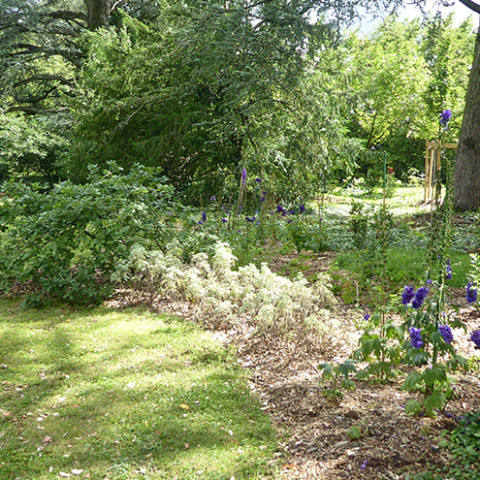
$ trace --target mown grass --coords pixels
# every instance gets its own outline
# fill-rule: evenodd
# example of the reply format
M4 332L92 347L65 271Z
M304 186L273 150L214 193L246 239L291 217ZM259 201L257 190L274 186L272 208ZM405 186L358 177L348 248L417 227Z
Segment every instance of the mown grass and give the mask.
M129 479L249 479L257 479L269 472L269 461L275 448L274 433L257 400L249 392L243 373L236 365L235 356L199 328L166 315L156 315L140 310L116 311L104 308L82 311L54 308L36 311L21 309L19 301L0 297L0 479L43 480L63 477L118 480Z

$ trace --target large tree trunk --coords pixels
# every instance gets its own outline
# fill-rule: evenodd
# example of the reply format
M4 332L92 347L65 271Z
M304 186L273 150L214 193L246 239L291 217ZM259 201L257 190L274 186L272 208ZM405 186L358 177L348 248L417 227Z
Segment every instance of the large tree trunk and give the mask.
M455 187L454 200L455 208L463 211L468 210L475 210L480 208L480 28L476 38L472 69L470 74L462 126L460 133L455 167L454 180Z
M111 0L85 0L87 7L87 17L88 29L93 31L101 27L106 27L109 25L110 9Z

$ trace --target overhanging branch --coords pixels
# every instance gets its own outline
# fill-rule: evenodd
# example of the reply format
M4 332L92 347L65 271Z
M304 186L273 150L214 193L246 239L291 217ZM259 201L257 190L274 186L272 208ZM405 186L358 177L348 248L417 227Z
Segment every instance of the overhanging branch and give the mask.
M480 14L480 5L470 0L457 0L471 10L479 14Z

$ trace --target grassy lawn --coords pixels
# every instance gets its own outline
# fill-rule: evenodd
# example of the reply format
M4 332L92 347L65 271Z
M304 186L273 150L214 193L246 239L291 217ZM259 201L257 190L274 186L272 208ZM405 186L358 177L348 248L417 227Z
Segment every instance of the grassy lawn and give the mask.
M232 352L225 349L207 333L194 326L165 315L156 315L140 310L117 311L104 308L81 311L53 308L36 311L22 309L18 301L0 297L0 479L39 480L59 478L119 479L258 479L269 472L268 463L275 448L274 433L257 400L250 395L246 382Z

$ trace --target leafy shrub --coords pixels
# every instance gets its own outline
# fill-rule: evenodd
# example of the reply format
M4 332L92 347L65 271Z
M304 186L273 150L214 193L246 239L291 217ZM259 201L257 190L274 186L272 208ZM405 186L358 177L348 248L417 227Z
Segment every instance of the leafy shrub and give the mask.
M132 245L140 243L161 245L166 242L168 217L166 210L173 189L152 171L139 166L126 175L111 163L109 171L101 173L97 170L92 170L87 185L76 185L68 181L57 184L50 192L43 192L38 185L30 185L10 183L5 186L6 200L0 206L0 288L7 292L15 282L31 285L33 290L30 299L34 304L53 297L74 304L98 303L111 293L113 287L109 277L119 260L128 256Z

